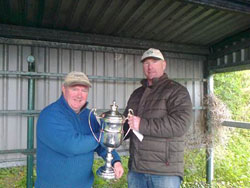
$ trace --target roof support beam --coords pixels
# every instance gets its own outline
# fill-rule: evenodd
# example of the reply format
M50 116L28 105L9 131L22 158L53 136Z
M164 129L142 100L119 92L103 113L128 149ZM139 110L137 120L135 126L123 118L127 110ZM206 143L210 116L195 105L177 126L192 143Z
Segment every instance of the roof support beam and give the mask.
M241 61L243 62L238 62L233 64L229 64L217 65L213 66L212 64L215 64L210 62L210 64L208 68L209 74L219 73L228 72L238 71L245 70L249 70L250 68L250 61ZM215 61L214 61L215 63L217 62Z
M210 57L210 59L214 59L220 57L224 55L230 54L232 53L248 47L250 47L250 29L246 31L230 37L212 46L211 47L212 54Z
M212 46L210 50L211 54L208 58L209 66L208 70L209 68L210 73L227 72L242 70L250 69L250 30L246 31L238 34L228 38Z
M250 3L245 1L240 1L222 0L185 0L185 1L201 5L208 6L209 6L213 8L217 8L222 10L226 10L232 12L237 12L246 14L250 15Z
M146 49L151 47L158 48L164 51L170 52L174 52L187 54L200 55L208 55L210 50L206 47L193 45L186 45L170 43L159 42L148 40L141 40L137 39L116 37L100 35L88 34L58 30L45 29L29 27L17 26L0 24L0 36L4 37L13 38L25 39L50 41L57 42L63 42L75 44L99 45L103 46L116 47L126 48L141 49Z

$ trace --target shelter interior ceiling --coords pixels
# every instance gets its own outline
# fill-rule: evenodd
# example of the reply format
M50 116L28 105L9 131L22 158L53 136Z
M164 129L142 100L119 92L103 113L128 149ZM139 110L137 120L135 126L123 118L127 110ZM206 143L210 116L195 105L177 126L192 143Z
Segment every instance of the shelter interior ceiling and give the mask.
M37 0L0 0L0 37L29 39L49 41L65 42L92 45L98 45L139 49L146 49L149 47L156 47L169 52L177 52L209 56L214 53L213 59L232 53L232 47L228 51L228 47L234 46L233 50L240 50L235 48L236 43L242 48L249 47L250 35L250 0L142 0Z

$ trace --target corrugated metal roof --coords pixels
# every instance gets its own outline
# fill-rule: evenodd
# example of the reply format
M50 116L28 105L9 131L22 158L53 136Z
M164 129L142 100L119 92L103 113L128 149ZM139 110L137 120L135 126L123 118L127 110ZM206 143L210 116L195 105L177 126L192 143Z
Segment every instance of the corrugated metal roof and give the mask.
M246 1L240 0L236 1L230 0L172 0L2 0L0 3L0 24L16 25L59 30L71 31L83 33L122 37L133 39L139 39L181 44L209 46L238 33L250 29L250 1Z

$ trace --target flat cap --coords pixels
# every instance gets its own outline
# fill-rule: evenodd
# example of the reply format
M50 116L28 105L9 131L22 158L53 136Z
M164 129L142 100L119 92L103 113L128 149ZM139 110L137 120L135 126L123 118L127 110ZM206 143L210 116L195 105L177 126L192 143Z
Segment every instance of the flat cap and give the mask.
M68 73L65 78L64 83L65 86L80 85L82 85L90 87L92 86L88 78L83 72L78 72L75 71Z

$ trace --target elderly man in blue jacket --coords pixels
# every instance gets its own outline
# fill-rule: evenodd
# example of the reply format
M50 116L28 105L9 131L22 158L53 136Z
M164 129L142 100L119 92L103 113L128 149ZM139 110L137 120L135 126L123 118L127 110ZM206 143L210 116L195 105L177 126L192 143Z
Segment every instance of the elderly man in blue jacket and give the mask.
M88 118L90 111L87 107L87 100L89 89L92 86L85 74L81 72L70 72L65 78L62 88L62 96L55 102L46 107L40 114L37 124L37 177L35 185L36 188L89 188L92 186L94 179L92 169L94 158L94 152L97 152L99 156L105 159L107 153L105 148L104 148L96 141L91 132L88 121ZM115 172L116 178L120 178L123 173L123 168L120 161L120 158L117 153L113 151L114 158L112 162ZM100 126L93 114L90 119L93 131L98 135Z

